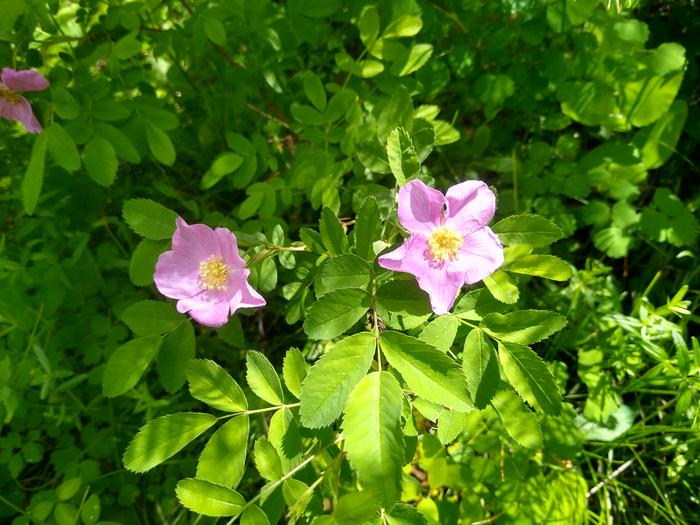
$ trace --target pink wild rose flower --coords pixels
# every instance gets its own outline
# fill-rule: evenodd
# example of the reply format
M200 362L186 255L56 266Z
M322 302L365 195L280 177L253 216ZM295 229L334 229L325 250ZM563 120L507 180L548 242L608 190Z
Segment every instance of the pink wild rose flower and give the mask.
M184 220L178 217L171 250L162 254L157 261L154 278L156 286L163 295L177 300L177 310L182 313L189 313L192 318L204 326L219 327L227 323L229 317L239 308L260 307L266 304L264 298L250 286L247 279L251 271L246 268L244 260L239 256L236 237L232 232L225 228L218 228L214 230L203 224L188 225Z
M0 117L9 120L21 122L29 133L38 133L42 132L42 127L33 112L30 103L18 93L30 91L41 91L47 89L49 84L44 76L33 70L22 70L18 71L4 67L0 79Z
M412 180L400 189L398 199L398 215L400 224L412 234L399 248L378 258L379 265L387 269L409 273L416 277L419 287L428 293L433 311L439 315L446 314L452 307L462 285L477 282L490 275L502 265L504 258L502 245L493 231L485 225L493 218L495 207L495 196L485 183L478 181L467 181L450 187L445 195L417 180Z

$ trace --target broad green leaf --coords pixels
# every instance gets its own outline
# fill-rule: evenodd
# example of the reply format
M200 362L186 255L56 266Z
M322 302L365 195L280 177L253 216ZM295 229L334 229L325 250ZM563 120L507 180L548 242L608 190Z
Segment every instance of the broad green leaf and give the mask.
M389 135L386 145L388 161L397 183L401 187L409 180L418 176L420 168L412 141L410 135L402 128L395 128Z
M438 421L437 436L442 444L447 445L453 442L464 430L467 419L467 414L446 409L442 409L438 417Z
M247 400L241 388L236 382L226 371L213 361L205 359L194 359L187 364L186 371L190 392L193 397L216 409L228 412L238 412L247 410Z
M661 167L676 151L676 147L688 115L688 104L683 100L676 100L665 114L651 126L642 129L633 137L633 143L641 150L642 162L647 169L655 169Z
M220 46L224 46L227 40L225 27L221 21L217 18L206 16L203 21L204 31L208 39L215 44Z
M485 408L498 389L500 378L497 357L492 343L482 330L477 328L472 330L465 339L462 360L462 365L468 388L474 400L475 406L480 409Z
M408 280L397 280L391 281L381 286L377 292L377 297L378 301L382 307L389 311L404 315L421 316L432 313L427 294L420 289L414 279Z
M319 298L330 292L342 289L349 288L367 289L369 285L372 270L369 264L363 259L355 255L349 254L343 254L325 261L321 266L316 278L316 293Z
M503 268L505 271L521 274L536 276L558 281L564 281L571 278L572 272L570 264L557 257L550 255L528 255L517 259Z
M491 404L501 420L503 426L510 437L519 444L524 447L532 449L538 449L542 447L542 433L536 415L526 407L518 396L513 391L498 391L493 398Z
M116 153L117 157L131 163L139 163L141 160L141 155L135 147L127 135L119 129L111 125L97 121L95 124L95 133L109 141L112 145Z
M42 133L36 139L33 145L30 160L22 182L22 197L24 209L27 214L32 215L37 205L43 184L45 164L45 159L48 139L47 135Z
M71 503L59 502L54 509L53 516L57 525L72 525L76 523L78 518L78 509Z
M169 136L161 129L149 123L146 126L146 137L149 148L155 159L164 164L170 166L174 164L176 157L176 152Z
M122 321L131 329L134 334L139 336L154 335L160 335L173 329L185 320L183 315L177 312L172 304L160 301L148 300L144 300L133 304L126 308L121 316Z
M324 207L321 214L319 225L320 237L327 250L333 255L337 255L348 252L349 249L347 237L341 224L334 212L328 208Z
M113 50L113 54L118 58L122 60L127 60L141 51L141 43L137 38L138 32L130 32L115 43Z
M395 128L402 127L410 132L413 122L413 103L408 89L404 85L399 85L390 96L386 105L381 111L377 120L377 137L383 146L386 142L390 134Z
M312 515L319 515L322 511L322 504L319 498L314 492L314 488L301 481L294 478L290 478L283 481L282 488L283 498L289 509L287 513L293 523L307 512Z
M363 7L361 14L358 21L358 27L360 35L360 38L366 49L369 50L376 40L379 34L380 24L380 20L377 7L372 5Z
M157 335L142 337L132 340L114 350L105 366L102 381L103 394L107 397L116 397L123 394L136 385L148 366L157 354L163 338Z
M458 130L448 122L440 120L436 120L432 122L435 134L435 146L446 145L454 143L460 140L460 134Z
M390 513L384 515L385 517L387 525L428 525L428 522L421 512L414 507L410 505L402 503L399 503L392 508Z
M99 185L105 187L111 186L117 174L118 162L115 151L111 143L100 136L94 136L85 147L84 152L84 160L85 168L89 176Z
M502 270L496 270L496 271L482 280L494 298L503 303L508 304L512 304L516 303L519 297L519 289L512 281L508 275Z
M303 104L299 104L295 102L291 105L290 109L291 113L295 120L302 124L312 126L323 126L326 122L324 115L317 109L311 106Z
M53 107L57 115L66 120L72 120L77 118L80 113L80 105L73 95L66 88L56 88L52 90L52 95Z
M376 199L372 198L368 198L359 211L356 217L354 232L355 242L355 251L358 256L368 261L373 261L375 257L372 246L375 241L380 239L382 226L378 205Z
M520 310L505 314L491 313L483 317L480 326L486 333L502 341L528 345L545 339L563 328L566 324L566 318L555 312L536 310Z
M288 408L281 408L274 413L270 420L268 434L268 438L270 442L277 451L281 461L283 471L287 473L301 462L302 444L300 431L296 418Z
M247 415L241 415L233 418L218 428L208 441L201 454L197 464L196 477L205 480L222 485L235 488L240 481L245 471L245 464L248 441L249 425L249 419Z
M48 151L55 162L65 170L71 172L77 171L81 167L81 162L79 154L73 138L58 123L54 122L47 128L45 132L48 136Z
M325 111L327 101L325 89L321 80L317 75L311 72L307 72L303 78L303 86L305 94L311 103L315 106L318 111L323 112Z
M202 515L215 517L228 516L235 516L241 512L246 502L242 496L234 490L224 486L204 480L192 478L187 478L178 482L175 490L179 501L186 508Z
M360 492L351 492L346 494L339 498L333 511L333 516L335 520L334 525L349 525L364 524L377 517L380 507L376 494L367 490Z
M277 374L274 368L267 358L260 352L249 350L246 354L246 361L247 371L246 378L249 386L256 395L265 401L273 405L280 405L284 403L284 396L281 383Z
M422 20L419 17L411 15L405 15L397 18L389 24L382 34L382 38L388 39L393 38L398 38L415 36L421 29L423 24Z
M191 323L184 321L176 329L166 336L161 346L157 359L157 369L160 381L167 392L173 393L179 390L184 384L186 380L186 369L187 363L195 357L196 348L194 328Z
M99 496L97 493L92 493L85 502L82 508L80 516L83 525L95 525L99 519L101 511L101 504Z
M363 317L371 305L371 296L363 290L355 289L346 289L328 293L316 301L311 307L304 322L304 331L311 339L331 339L340 335L350 328Z
M440 316L428 324L421 332L418 338L436 348L442 352L447 352L453 343L460 325L459 321L456 317L450 316Z
M337 343L312 366L302 385L300 415L302 424L309 428L318 428L330 425L341 415L348 397L357 384L366 374L371 365L375 349L375 340L373 335L367 332L363 332L346 338Z
M188 412L172 414L151 420L140 429L125 451L124 456L124 466L132 472L141 473L148 471L174 455L217 422L217 418L209 414Z
M650 67L654 74L663 76L673 72L681 70L684 66L686 62L685 49L682 45L674 42L668 42L662 44L654 50L650 62Z
M343 424L343 432L345 439L345 449L350 462L364 488L376 492L383 506L389 508L400 498L403 460L404 439L401 429L401 416L404 398L402 390L394 377L389 372L373 372L363 378L351 394L345 408Z
M464 376L457 363L446 355L430 345L417 339L398 332L386 331L381 334L380 342L382 353L392 367L398 371L406 382L409 388L425 399L458 411L470 411L473 406L467 390Z
M295 397L300 398L302 386L302 383L307 375L306 362L302 353L296 348L291 348L286 354L283 363L283 376L284 382L287 388Z
M201 180L200 187L205 190L211 188L216 184L224 177L236 171L244 163L244 157L232 152L226 152L219 155L214 161L209 169L204 175Z
M413 122L412 138L416 153L417 158L419 163L423 163L433 150L436 139L435 131L432 124L424 119L416 118Z
M624 88L624 99L630 107L628 111L626 106L622 108L623 114L627 115L627 119L633 126L642 127L652 124L666 113L675 99L684 77L684 70L668 76L656 76L646 77L636 81L627 83Z
M171 239L175 231L177 214L171 210L149 199L132 199L125 202L123 208L123 217L132 230L139 235L151 240L158 240Z
M522 398L535 408L549 415L558 415L561 410L561 394L553 376L543 360L528 347L513 343L499 343L499 359L503 370L508 380Z
M270 525L270 521L264 511L259 507L255 505L251 505L245 510L241 516L240 521L240 525Z
M342 70L352 74L361 78L371 78L383 72L384 70L384 65L379 61L371 59L356 61L349 54L342 52L335 55L335 61L337 66Z
M529 244L533 246L545 246L550 244L563 237L563 232L556 224L549 220L538 215L513 215L502 220L495 224L492 229L496 232L501 242L506 245L521 244Z
M421 43L412 45L408 53L406 60L398 74L398 76L407 76L421 69L428 61L432 55L433 51L433 47L431 44Z
M280 459L278 453L269 441L266 438L262 437L256 440L254 447L254 457L255 465L260 475L265 479L269 481L274 481L279 479L283 476L283 472Z
M344 116L357 100L357 94L352 90L348 88L343 88L336 92L331 98L328 103L324 116L326 123L332 123Z
M129 267L129 276L133 284L137 286L148 286L154 282L154 274L157 261L160 255L169 248L169 243L162 241L155 241L147 239L142 239L136 247L131 257Z

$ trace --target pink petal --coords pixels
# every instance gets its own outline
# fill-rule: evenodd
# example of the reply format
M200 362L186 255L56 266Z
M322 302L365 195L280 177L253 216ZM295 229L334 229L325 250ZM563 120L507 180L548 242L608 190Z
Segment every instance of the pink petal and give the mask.
M199 294L189 298L179 300L177 303L177 310L181 313L188 313L194 320L203 325L213 327L221 327L228 322L230 307L225 295L221 292L204 291Z
M446 203L444 195L439 191L426 185L418 179L414 179L402 187L399 192L398 203L398 215L400 224L410 232L427 234L443 224L443 211Z
M433 311L439 315L447 313L452 306L459 290L463 283L463 274L458 267L454 268L447 264L436 264L429 258L427 241L421 236L413 235L398 248L390 253L380 256L378 260L379 265L387 269L409 273L416 276L419 287L428 293Z
M22 97L16 104L0 96L0 117L10 120L22 122L26 130L30 133L40 133L43 129L41 125L36 118L33 113L31 106L27 100Z
M229 230L225 228L216 228L215 233L221 254L229 267L236 268L242 268L245 266L245 262L238 253L237 240L234 234Z
M2 81L10 90L18 92L31 91L41 91L49 88L49 82L43 75L36 71L32 70L23 70L17 71L10 68L2 68Z
M495 212L495 195L484 182L471 180L455 185L448 189L446 195L447 203L446 224L452 227L464 236L466 236L488 224Z
M162 254L157 261L154 279L156 286L160 293L167 297L175 299L183 299L191 297L201 292L202 288L199 284L199 261L188 256L180 252L169 251Z
M234 273L234 278L229 280L229 286L233 286L234 293L229 299L229 304L232 315L238 308L252 308L264 306L266 303L265 299L246 281L251 271L246 269Z
M173 239L173 250L177 252L200 262L212 256L220 256L222 255L217 236L211 228L203 224L197 224L189 225L179 216L176 220L176 229Z
M455 261L451 261L449 265L452 270L458 269L463 275L465 284L471 284L479 281L495 272L504 262L503 248L498 238L490 228L485 227L474 232L465 238L464 243L461 248L459 257Z

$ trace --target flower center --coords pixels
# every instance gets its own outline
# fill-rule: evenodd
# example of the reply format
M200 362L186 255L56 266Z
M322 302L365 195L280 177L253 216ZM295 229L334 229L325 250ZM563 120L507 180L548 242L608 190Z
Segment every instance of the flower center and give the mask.
M11 104L16 105L21 101L21 96L16 93L0 83L0 96L10 102Z
M200 284L204 289L226 291L228 278L228 267L221 256L212 256L199 263L199 270Z
M434 230L427 239L430 255L434 262L443 262L456 259L464 242L463 237L457 232L445 225Z

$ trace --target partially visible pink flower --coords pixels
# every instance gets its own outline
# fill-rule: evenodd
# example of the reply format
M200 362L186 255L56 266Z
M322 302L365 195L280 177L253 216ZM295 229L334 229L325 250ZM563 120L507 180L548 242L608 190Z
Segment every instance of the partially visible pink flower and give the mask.
M229 317L239 308L258 307L266 304L264 298L250 286L247 279L251 271L246 268L244 260L239 256L236 237L232 232L225 228L218 228L214 230L203 224L188 225L184 220L178 217L171 250L162 254L157 261L154 278L156 286L163 295L177 300L177 310L182 313L189 313L192 318L201 324L213 327L220 327L227 323Z
M8 68L3 68L0 83L0 118L22 122L29 133L38 133L42 132L42 126L36 118L28 101L18 93L29 91L41 91L47 89L49 84L46 78L38 72L31 70L24 70L18 71Z
M493 218L495 207L495 196L485 183L478 181L467 181L450 187L445 195L417 180L412 180L400 189L398 200L398 215L400 224L412 234L398 249L379 257L378 264L387 269L409 273L415 275L420 288L428 293L433 311L439 315L447 313L452 307L461 286L481 280L494 272L502 265L504 258L502 245L493 231L485 225Z

